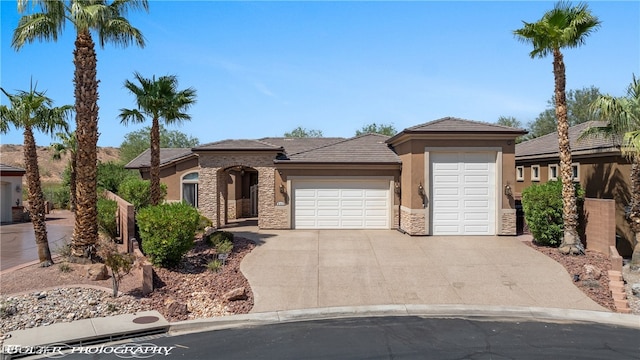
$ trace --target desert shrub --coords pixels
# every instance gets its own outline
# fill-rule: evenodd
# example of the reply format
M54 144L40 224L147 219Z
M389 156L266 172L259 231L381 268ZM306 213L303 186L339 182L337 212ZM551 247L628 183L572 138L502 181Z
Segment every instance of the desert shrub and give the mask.
M233 233L224 231L217 231L212 234L206 239L209 245L213 246L217 248L219 244L220 244L226 241L231 242L233 241L234 237Z
M61 209L66 209L69 207L70 197L70 188L67 186L61 186L53 191L52 197L52 201L54 208Z
M534 184L524 189L522 193L522 203L526 222L536 242L549 246L559 246L563 237L563 212L562 185L561 181L551 181L541 184ZM584 192L580 187L578 183L574 183L576 189L578 208L581 209L581 205L584 199Z
M137 178L128 178L119 185L117 194L126 201L132 204L136 210L146 207L150 205L150 181ZM166 197L167 189L166 184L161 184L162 198Z
M103 198L99 198L97 202L97 208L98 214L97 218L98 226L98 230L104 235L111 239L115 239L118 235L118 229L116 217L117 215L118 205L116 201L108 199Z
M217 259L211 261L207 264L207 268L211 271L215 272L219 272L221 269L223 265L222 261Z
M226 240L224 241L223 241L216 246L216 250L218 254L230 254L233 248L233 243L230 241Z
M58 267L59 271L63 273L68 273L72 271L73 271L73 269L68 263L64 262L65 263L60 263Z
M172 203L147 207L140 210L137 215L137 222L142 242L142 248L146 255L150 257L151 262L157 265L165 267L177 264L185 253L193 246L195 232L197 228L199 219L199 215L196 209L187 204L181 203Z
M211 227L213 224L211 220L206 217L202 215L200 215L199 218L198 229L199 231L203 231L206 227Z

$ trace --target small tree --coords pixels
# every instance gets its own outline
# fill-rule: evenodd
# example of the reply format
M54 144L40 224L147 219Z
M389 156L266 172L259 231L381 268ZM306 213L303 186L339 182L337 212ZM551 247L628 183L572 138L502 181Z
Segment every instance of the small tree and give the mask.
M392 124L380 124L372 123L363 126L360 130L356 130L355 136L358 136L371 133L375 134L379 134L389 136L393 136L398 132Z
M125 253L121 253L118 251L117 244L110 239L104 239L99 245L97 253L104 262L105 265L111 270L113 297L118 297L119 286L123 278L131 272L135 258L132 254Z
M318 137L323 137L323 133L321 130L309 129L304 128L300 126L290 131L292 132L286 132L283 137L292 138L297 138Z

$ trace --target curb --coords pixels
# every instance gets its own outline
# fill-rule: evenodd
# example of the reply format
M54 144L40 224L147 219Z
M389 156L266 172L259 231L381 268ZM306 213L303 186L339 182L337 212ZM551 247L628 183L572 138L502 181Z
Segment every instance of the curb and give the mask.
M271 325L271 324L329 319L364 317L397 316L416 316L426 318L453 318L486 321L520 321L568 323L600 324L640 329L640 316L635 315L585 310L531 307L479 306L455 305L416 305L407 304L397 305L334 307L279 311L229 316L214 318L192 320L170 323L169 332L172 335L249 326Z

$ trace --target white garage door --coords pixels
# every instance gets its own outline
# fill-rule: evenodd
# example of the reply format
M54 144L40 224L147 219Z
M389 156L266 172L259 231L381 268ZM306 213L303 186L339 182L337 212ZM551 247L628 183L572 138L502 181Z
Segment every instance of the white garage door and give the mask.
M495 153L485 152L442 152L444 153L430 153L431 165L432 203L432 235L495 235Z
M293 181L294 228L299 229L390 229L389 181L379 180L353 181L338 180L334 181Z

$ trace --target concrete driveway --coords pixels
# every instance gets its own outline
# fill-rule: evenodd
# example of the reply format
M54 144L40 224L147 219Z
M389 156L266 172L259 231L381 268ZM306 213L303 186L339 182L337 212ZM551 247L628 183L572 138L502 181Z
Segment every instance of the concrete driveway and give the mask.
M35 233L31 222L23 222L25 223L4 224L0 226L0 272L38 260L37 246L35 242ZM74 223L74 216L70 211L62 210L56 210L46 216L46 223L49 246L51 252L55 253L57 249L63 246L65 242L69 242L73 233Z
M475 236L447 237L436 236L411 237L392 230L289 230L281 231L239 227L226 229L256 241L259 245L242 261L241 270L248 279L254 293L255 303L252 312L259 312L323 307L398 304L454 304L541 307L609 311L590 299L574 286L569 275L561 265L524 244L517 237Z

